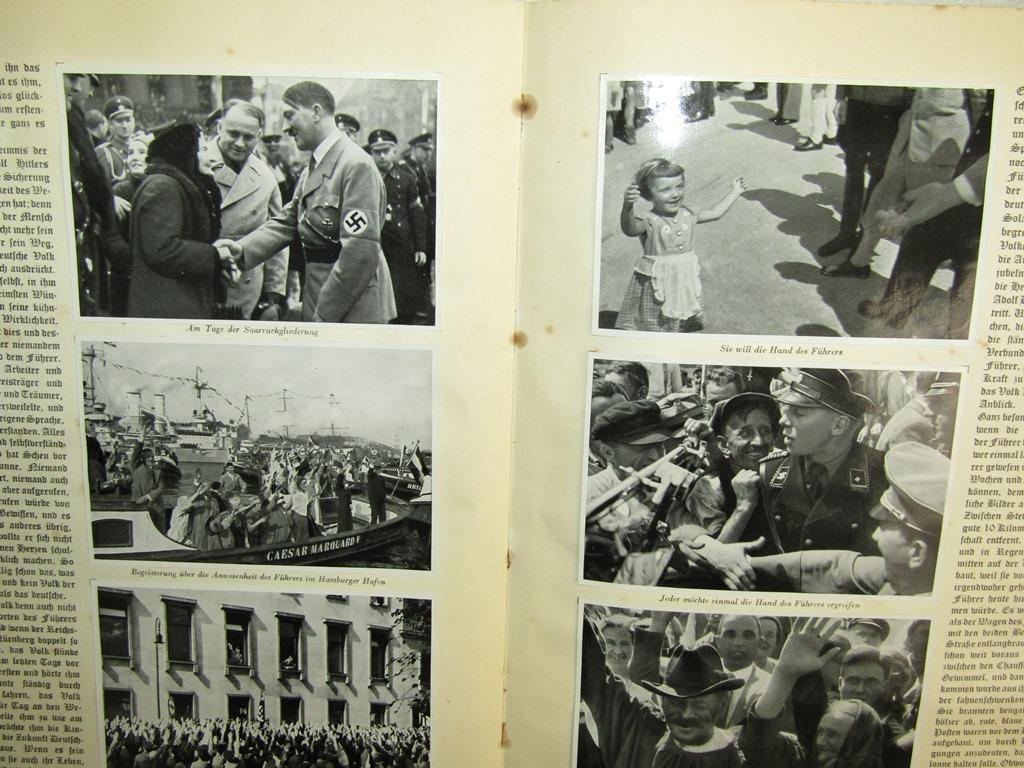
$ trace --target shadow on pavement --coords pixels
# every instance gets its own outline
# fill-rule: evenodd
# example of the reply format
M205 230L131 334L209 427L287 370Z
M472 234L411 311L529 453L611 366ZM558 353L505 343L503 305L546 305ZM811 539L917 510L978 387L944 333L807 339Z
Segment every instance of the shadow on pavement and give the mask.
M813 255L821 245L833 236L837 226L832 212L823 206L817 195L800 195L781 190L760 188L747 191L744 195L746 199L758 202L772 215L780 220L777 226L779 232L799 238L799 246Z
M799 135L792 125L786 126L778 126L766 121L759 121L747 123L729 123L725 125L728 129L752 133L766 139L776 141L791 146L795 145Z
M857 312L857 303L866 298L873 298L881 295L887 281L874 274L866 281L848 278L830 278L823 276L817 266L800 262L779 262L774 267L784 279L815 286L824 303L832 308L845 334L852 336L890 337L895 335L891 329L879 322L866 319ZM812 335L809 330L820 326L805 324L797 327L805 330L794 332L798 335ZM818 335L834 336L839 334L830 328L826 332Z
M839 337L842 335L830 327L818 324L811 323L798 326L795 331L795 336L814 337Z
M775 115L775 110L770 108L762 101L757 101L735 100L729 100L730 104L737 113L763 120L767 120Z
M820 192L813 196L809 196L814 201L824 205L828 205L840 211L842 206L845 180L843 175L832 172L821 171L802 175L803 180L818 187Z

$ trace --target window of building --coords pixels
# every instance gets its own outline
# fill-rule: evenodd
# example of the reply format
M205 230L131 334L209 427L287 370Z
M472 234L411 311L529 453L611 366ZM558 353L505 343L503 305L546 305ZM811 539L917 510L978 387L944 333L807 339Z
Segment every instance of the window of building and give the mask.
M420 653L420 662L419 677L420 685L425 688L430 688L431 680L431 654L430 650L425 650Z
M340 603L349 603L349 596L347 595L330 594L326 596L327 600Z
M195 696L191 693L172 693L169 695L170 703L170 709L169 714L172 719L180 720L183 719L191 719L195 717Z
M349 625L342 622L326 621L327 635L327 669L329 677L347 677L348 672L347 663L347 649Z
M226 665L232 671L248 671L251 667L250 630L252 611L247 609L224 607L225 621Z
M251 719L250 713L251 711L251 698L246 695L229 695L227 698L227 716L229 720L237 719L246 720Z
M301 659L303 618L299 616L278 613L279 669L281 675L299 675L302 669Z
M191 665L194 661L193 648L194 644L193 627L193 614L196 602L177 599L163 598L165 608L167 659L169 663L186 663Z
M371 596L369 601L371 606L379 608L385 608L389 607L390 603L390 598L383 596Z
M297 697L280 697L281 719L281 723L298 723L302 722L301 706L302 702L301 698Z
M388 704L384 703L370 703L370 716L371 724L376 725L388 725Z
M370 676L372 681L388 681L388 651L390 636L390 629L374 629L370 628Z
M98 596L99 610L101 654L105 658L131 659L130 609L131 599L131 592L107 590L99 590Z
M104 689L104 717L108 720L119 717L131 718L133 716L132 709L132 695L130 690L120 690Z
M346 724L347 710L347 701L340 699L328 700L328 723L332 725L342 725Z

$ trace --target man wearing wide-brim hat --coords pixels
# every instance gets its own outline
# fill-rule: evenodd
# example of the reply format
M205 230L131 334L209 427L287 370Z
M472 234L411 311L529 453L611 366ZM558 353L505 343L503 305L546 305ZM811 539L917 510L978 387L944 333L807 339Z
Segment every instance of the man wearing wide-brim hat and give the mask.
M785 449L768 455L759 465L763 513L753 518L741 538L749 541L763 535L767 542L763 552L767 554L808 550L843 549L869 554L877 552L872 537L876 522L869 515L885 488L882 454L856 440L873 402L854 390L850 378L839 369L783 369L772 385L772 394L781 409L780 427Z
M916 443L909 442L895 445L885 456L885 473L889 486L870 513L877 526L872 534L880 555L869 556L846 550L806 552L751 558L751 566L757 575L758 588L768 590L795 590L804 592L923 595L931 593L936 569L951 464L948 458L935 449Z
M663 676L656 675L663 636L657 613L649 631L637 631L630 677L641 686L660 697L661 712L629 695L621 680L606 674L604 658L595 629L585 620L582 654L581 697L590 710L597 726L599 747L606 766L658 766L662 768L716 767L740 768L746 764L730 732L714 725L728 706L731 691L741 688L744 682L725 671L717 651L710 644L691 649L680 646L674 647Z

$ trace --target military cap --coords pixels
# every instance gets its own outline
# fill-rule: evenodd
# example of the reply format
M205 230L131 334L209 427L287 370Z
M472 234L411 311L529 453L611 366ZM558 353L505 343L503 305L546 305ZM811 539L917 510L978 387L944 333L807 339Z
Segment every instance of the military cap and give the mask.
M808 369L783 369L772 383L772 395L778 403L804 407L823 407L858 420L862 419L866 411L874 409L874 403L867 397L854 391L849 377L840 369Z
M692 650L680 645L674 648L667 664L666 671L660 684L649 681L641 681L641 686L649 691L675 699L685 699L698 697L717 692L738 690L744 686L745 682L724 670L718 651L710 645L702 645Z
M398 140L395 134L385 129L375 129L369 135L367 144L372 149L380 148L388 146L397 146Z
M361 127L360 123L353 115L338 112L334 117L335 124L340 128L347 128L357 133Z
M936 380L924 394L924 397L930 398L949 397L958 398L959 390L959 381L950 381Z
M893 446L885 456L885 473L890 485L871 514L874 519L881 521L894 519L903 526L934 537L940 536L951 464L948 458L937 450L916 442L905 442Z
M433 149L433 134L429 132L418 135L409 141L409 147L423 146Z
M739 394L716 403L711 417L710 424L712 430L716 435L721 435L730 416L740 407L747 405L759 405L765 409L774 423L778 423L780 416L779 408L774 399L764 394L753 392Z
M67 77L73 80L85 77L89 79L92 86L98 88L101 84L101 79L98 74L88 73L66 73Z
M216 108L207 115L202 125L204 129L211 129L217 122L223 118L223 108Z
M639 445L659 443L671 438L675 429L682 424L677 416L663 414L662 410L656 402L647 400L618 403L605 410L595 420L590 434L593 439Z
M856 626L860 625L872 628L879 632L883 641L887 638L890 632L890 625L885 619L877 618L855 618L850 620L848 627L849 630Z
M121 115L134 113L134 106L132 101L126 96L118 95L110 98L105 102L103 110L104 115L109 119L113 119Z

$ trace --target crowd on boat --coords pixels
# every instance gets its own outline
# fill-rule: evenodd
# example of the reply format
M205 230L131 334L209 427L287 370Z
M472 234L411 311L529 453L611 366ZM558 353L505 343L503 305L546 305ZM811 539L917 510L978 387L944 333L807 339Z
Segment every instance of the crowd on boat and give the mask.
M386 500L394 491L368 453L342 452L330 446L319 446L311 439L304 445L278 445L268 451L258 448L242 457L227 461L217 479L206 479L198 469L188 486L173 451L151 437L148 425L144 425L134 445L128 451L117 441L108 454L93 435L87 436L90 487L95 492L121 493L148 510L155 527L171 539L206 553L272 544L301 543L318 536L354 530L353 492L367 498L370 526L387 520ZM327 498L331 500L330 516L324 510Z

